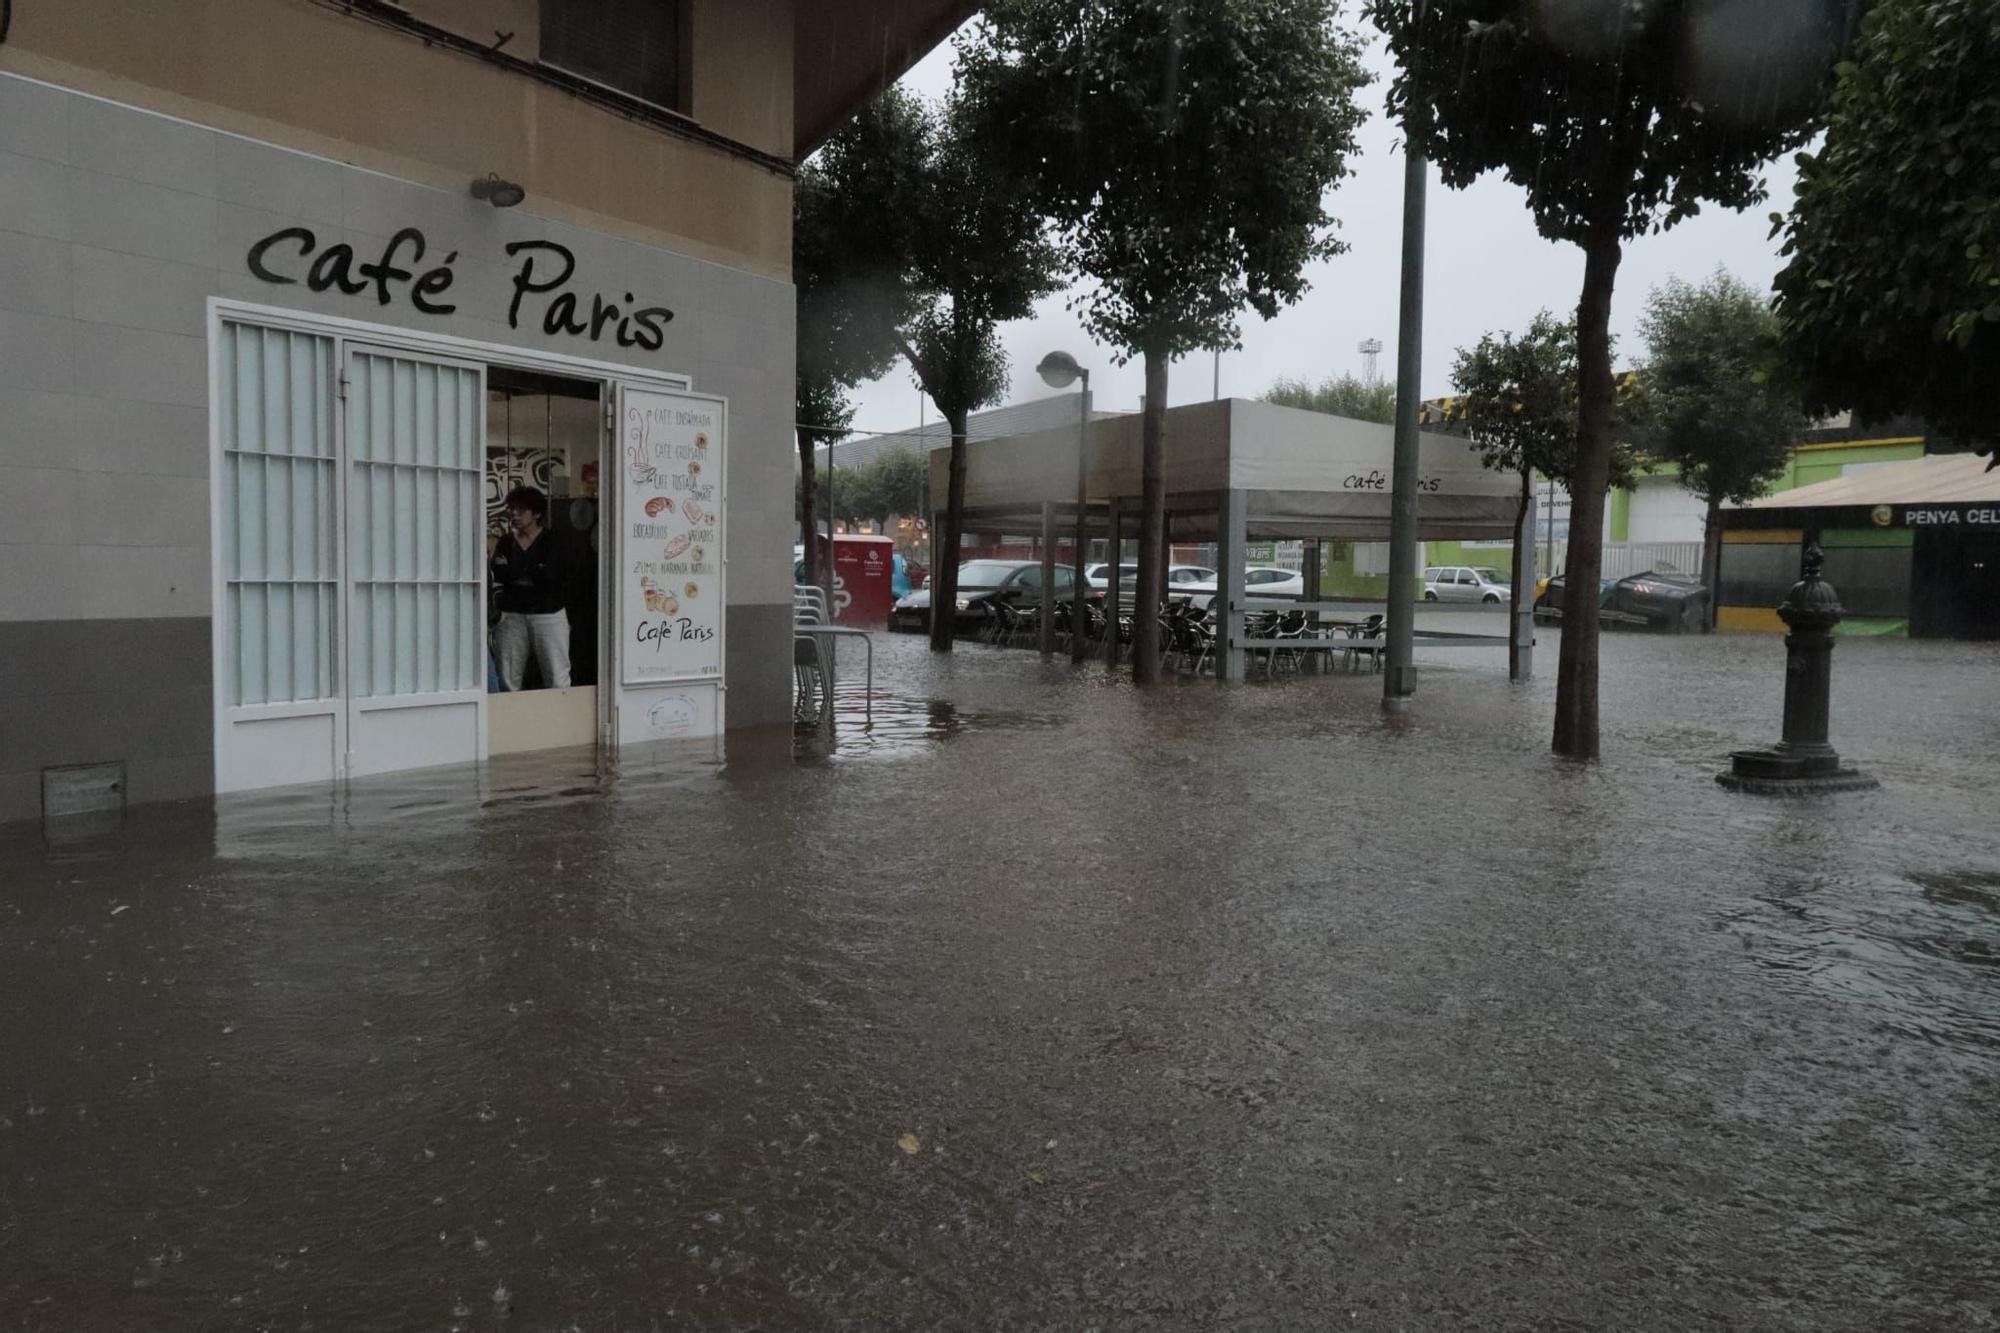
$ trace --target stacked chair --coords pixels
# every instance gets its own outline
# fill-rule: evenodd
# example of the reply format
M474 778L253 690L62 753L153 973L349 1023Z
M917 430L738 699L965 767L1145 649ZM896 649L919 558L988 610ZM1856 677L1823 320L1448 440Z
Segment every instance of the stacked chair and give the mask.
M794 632L794 723L831 722L834 712L834 665L831 645L824 637ZM793 597L795 626L830 624L824 590L812 585L795 585Z

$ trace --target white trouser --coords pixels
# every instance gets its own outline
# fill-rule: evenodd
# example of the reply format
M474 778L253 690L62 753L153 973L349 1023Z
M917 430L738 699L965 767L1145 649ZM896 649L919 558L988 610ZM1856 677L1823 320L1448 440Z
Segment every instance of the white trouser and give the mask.
M566 689L570 684L569 623L565 611L547 614L502 613L499 621L497 655L502 682L508 691L518 691L522 688L531 645L547 686Z

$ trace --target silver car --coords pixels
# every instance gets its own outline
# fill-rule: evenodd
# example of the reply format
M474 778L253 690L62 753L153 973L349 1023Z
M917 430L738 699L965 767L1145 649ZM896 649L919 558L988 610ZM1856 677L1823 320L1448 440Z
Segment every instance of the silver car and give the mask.
M1452 601L1497 604L1511 600L1511 590L1504 576L1492 567L1443 566L1427 568L1424 572L1423 600L1430 602Z

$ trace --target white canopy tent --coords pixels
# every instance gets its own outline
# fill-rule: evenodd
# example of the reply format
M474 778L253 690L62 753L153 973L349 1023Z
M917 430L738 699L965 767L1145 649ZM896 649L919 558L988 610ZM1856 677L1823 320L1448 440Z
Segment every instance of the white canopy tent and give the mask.
M1214 541L1219 547L1228 643L1218 674L1225 680L1240 678L1246 600L1243 583L1244 545L1251 540L1386 541L1390 537L1392 427L1237 398L1170 408L1165 415L1164 468L1169 542ZM1141 416L1135 414L1090 420L1078 465L1082 426L967 443L964 531L1042 535L1045 564L1052 565L1054 541L1074 534L1118 540L1135 532L1141 491ZM1425 432L1419 438L1418 540L1511 540L1523 521L1519 477L1484 467L1465 438ZM931 455L933 505L941 506L948 493L949 450ZM1307 602L1319 605L1316 558L1307 569ZM1528 607L1516 607L1516 636L1528 633ZM1525 521L1532 532L1532 500Z

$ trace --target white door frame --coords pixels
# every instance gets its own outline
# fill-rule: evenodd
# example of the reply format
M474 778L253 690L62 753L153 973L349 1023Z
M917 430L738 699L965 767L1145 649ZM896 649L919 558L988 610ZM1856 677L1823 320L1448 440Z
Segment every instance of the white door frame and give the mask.
M222 698L224 654L228 648L227 593L220 532L225 470L219 404L224 386L221 328L225 321L332 338L334 367L344 373L350 347L360 345L388 352L538 371L596 383L606 418L602 431L601 470L613 456L617 438L611 420L620 384L684 393L694 387L691 375L654 369L212 296L207 303L211 620L214 777L218 791L252 789L244 783L223 784L223 765L231 722L239 718L303 715L334 710L342 721L334 780L348 779L346 730L348 630L345 579L337 603L333 699L232 709ZM600 677L608 679L619 670L618 645L610 624L615 618L614 552L600 556ZM336 395L333 431L338 444L337 495L338 567L345 571L347 430L345 397ZM615 740L614 688L599 688L599 750ZM600 486L599 524L616 520L615 484ZM479 744L483 758L486 742L483 724Z

